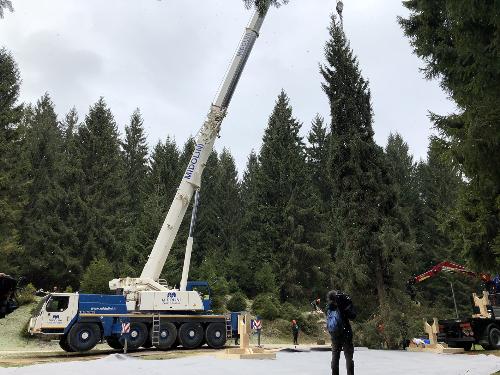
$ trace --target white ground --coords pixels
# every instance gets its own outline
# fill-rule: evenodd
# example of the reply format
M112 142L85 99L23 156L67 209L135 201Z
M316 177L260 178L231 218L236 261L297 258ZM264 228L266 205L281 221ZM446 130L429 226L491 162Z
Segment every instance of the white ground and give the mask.
M278 353L277 360L220 360L208 355L160 361L156 360L142 360L115 354L102 359L91 361L55 363L16 368L0 368L0 375L82 375L86 374L157 375L169 374L174 375L220 375L224 374L253 375L281 374L292 375L312 375L329 374L331 354L327 352L307 352L305 353ZM360 350L355 352L356 375L385 375L389 374L408 375L434 374L439 375L489 375L500 370L500 357L481 355L440 355L424 353L414 353L387 351ZM342 368L341 374L345 374L346 369ZM346 365L342 358L341 366Z

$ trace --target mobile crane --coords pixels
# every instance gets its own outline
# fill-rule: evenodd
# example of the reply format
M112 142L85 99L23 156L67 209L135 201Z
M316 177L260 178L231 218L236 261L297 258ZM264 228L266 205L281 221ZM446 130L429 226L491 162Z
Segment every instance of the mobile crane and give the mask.
M461 265L449 261L445 261L438 264L422 274L413 277L408 280L408 289L412 298L415 297L414 285L424 281L435 276L441 272L454 273L465 275L469 277L481 280L485 289L482 296L472 295L473 313L470 318L459 318L457 313L456 319L447 319L438 321L438 331L437 338L439 342L444 342L451 347L461 347L466 350L470 350L473 344L480 344L485 350L496 349L500 349L500 307L499 292L500 280L498 276L494 277L490 274L474 272ZM455 304L455 310L457 311L456 301ZM451 292L454 294L453 287Z
M197 193L200 188L202 174L239 80L258 36L269 6L262 11L256 11L244 33L219 92L197 137L194 151L155 243L140 277L115 279L110 281L110 289L116 291L117 295L101 295L70 293L53 293L44 298L30 321L28 330L30 334L58 336L61 347L66 351L89 351L100 341L105 340L112 348L121 349L124 343L122 333L128 331L127 345L129 349L154 346L161 349L168 349L177 344L189 349L199 347L205 342L212 348L222 348L233 325L223 315L211 314L210 291L207 282L188 282L188 277L193 239L192 231L197 203ZM159 278L191 199L196 191L196 196L190 233L187 245L180 289L175 289ZM199 291L200 287L208 292L203 299Z

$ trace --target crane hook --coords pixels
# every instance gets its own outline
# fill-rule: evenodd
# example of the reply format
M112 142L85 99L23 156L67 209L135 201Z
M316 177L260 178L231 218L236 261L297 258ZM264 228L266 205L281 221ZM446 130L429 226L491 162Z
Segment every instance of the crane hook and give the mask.
M341 27L343 27L343 16L342 12L343 12L344 5L342 1L343 0L337 0L337 4L336 8L337 12L339 15L341 22Z

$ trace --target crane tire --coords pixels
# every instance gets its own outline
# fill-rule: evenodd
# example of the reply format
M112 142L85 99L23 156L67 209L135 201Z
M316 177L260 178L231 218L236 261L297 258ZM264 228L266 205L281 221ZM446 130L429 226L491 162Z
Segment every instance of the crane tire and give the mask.
M130 325L130 331L127 337L127 349L131 350L135 350L143 346L146 341L148 337L148 331L147 327L144 323L138 322L132 322ZM120 340L121 343L123 343L123 336Z
M168 350L173 346L177 339L178 332L176 326L170 322L161 323L160 327L159 338L159 344L154 346L161 350ZM150 339L152 340L152 333L151 331Z
M207 327L205 333L205 339L208 346L214 349L219 349L225 346L226 342L226 328L225 324L221 323L210 323Z
M188 349L193 349L201 346L204 338L204 333L202 325L198 323L190 322L186 322L181 325L179 329L178 335L179 341L183 348Z
M121 350L123 349L123 345L121 342L119 337L115 336L111 336L107 338L106 337L106 341L109 346L114 349Z
M67 335L65 335L61 337L59 341L59 345L64 351L69 352L74 352L74 350L69 346L68 341Z
M500 349L500 330L498 327L494 326L492 327L491 327L488 333L488 337L489 345L495 350L496 350Z
M70 330L68 334L67 342L69 347L74 351L79 352L83 352L91 350L101 339L101 332L100 328L97 324L93 323L76 323Z

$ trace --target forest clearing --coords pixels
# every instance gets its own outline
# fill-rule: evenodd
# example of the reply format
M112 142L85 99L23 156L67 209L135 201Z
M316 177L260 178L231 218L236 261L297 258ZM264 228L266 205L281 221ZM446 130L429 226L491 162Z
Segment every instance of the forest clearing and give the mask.
M498 1L410 0L379 4L361 0L265 0L161 2L54 0L0 0L0 111L0 368L0 374L59 373L93 371L160 371L162 361L173 373L222 372L289 374L329 373L396 374L490 374L500 371L500 51L500 5Z

